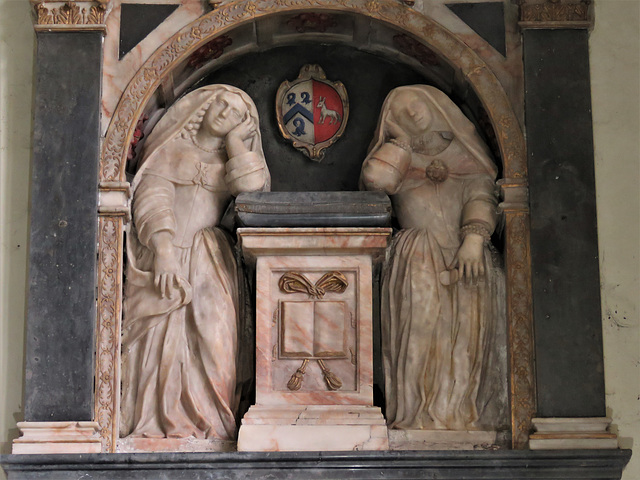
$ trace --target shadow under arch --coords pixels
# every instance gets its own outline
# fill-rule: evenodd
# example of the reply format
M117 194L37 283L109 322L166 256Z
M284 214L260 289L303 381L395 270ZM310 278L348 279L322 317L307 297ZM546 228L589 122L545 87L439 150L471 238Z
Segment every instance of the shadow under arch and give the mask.
M100 182L124 181L128 148L136 123L146 104L168 75L185 59L210 40L242 26L271 16L312 11L346 13L365 17L369 20L390 26L416 39L458 70L483 104L495 132L503 161L505 178L525 180L527 175L524 137L516 116L504 90L491 70L473 50L443 27L427 17L397 2L390 0L292 0L277 2L266 0L236 0L206 14L180 30L151 56L138 71L126 88L115 110L104 140L100 168Z
M215 38L246 26L280 15L294 15L307 12L348 14L395 29L418 41L454 68L479 99L493 128L503 164L503 208L506 220L505 239L505 254L507 269L507 318L509 333L510 403L511 407L512 443L514 448L526 448L531 418L535 410L535 389L533 355L533 334L531 306L531 274L529 244L529 224L526 185L527 172L524 137L517 118L504 90L491 70L477 54L453 34L429 18L393 0L235 0L204 15L183 28L159 48L142 66L125 89L114 112L103 143L99 175L102 192L122 188L125 181L128 150L136 124L149 101L173 71L202 46ZM101 213L99 236L99 267L98 332L104 332L104 311L117 318L121 315L122 237L124 217ZM114 451L117 437L118 385L119 379L117 361L119 346L113 339L119 337L119 330L103 346L99 337L96 370L96 419L100 424L107 451ZM102 378L108 378L110 392L105 398L100 398ZM106 363L100 361L103 350L114 375L104 375ZM113 272L114 253L118 267Z

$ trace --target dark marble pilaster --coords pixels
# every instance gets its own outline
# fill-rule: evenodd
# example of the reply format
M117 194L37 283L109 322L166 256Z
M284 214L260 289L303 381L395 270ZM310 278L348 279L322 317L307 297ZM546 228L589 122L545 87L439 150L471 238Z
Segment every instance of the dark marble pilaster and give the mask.
M539 417L605 417L605 406L596 208L588 40L587 29L536 29L524 31L525 102L530 194L532 276Z
M91 420L93 415L94 328L96 311L97 189L99 154L99 118L102 53L102 33L95 31L77 32L38 32L37 39L30 228L29 279L26 352L25 421Z

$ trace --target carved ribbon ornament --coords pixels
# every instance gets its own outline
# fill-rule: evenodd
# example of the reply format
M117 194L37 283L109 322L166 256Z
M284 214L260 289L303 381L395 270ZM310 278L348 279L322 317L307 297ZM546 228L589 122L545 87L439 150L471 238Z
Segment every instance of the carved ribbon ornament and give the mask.
M302 274L290 271L282 275L279 281L278 285L281 291L285 293L306 293L311 297L319 299L323 298L326 292L344 293L348 286L348 282L344 274L335 270L324 274L314 285ZM322 371L326 383L329 390L335 391L342 387L342 381L327 367L322 359L317 359L318 363ZM304 374L305 374L309 359L304 359L302 364L291 377L287 385L289 390L296 391L301 388Z
M285 293L306 293L311 297L322 299L327 292L343 293L348 286L348 282L345 276L341 272L333 271L325 274L314 285L302 274L295 272L286 272L280 279L278 285L281 291Z

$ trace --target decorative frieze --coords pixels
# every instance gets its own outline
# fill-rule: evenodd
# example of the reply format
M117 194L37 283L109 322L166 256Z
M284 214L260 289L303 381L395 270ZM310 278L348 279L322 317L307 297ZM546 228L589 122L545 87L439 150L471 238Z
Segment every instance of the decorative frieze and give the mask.
M287 21L287 25L299 33L314 32L319 32L323 33L327 31L327 29L337 26L337 19L335 15L324 13L305 12L294 16Z
M109 0L80 1L72 0L64 1L32 0L35 17L34 22L35 31L85 30L95 30L106 31L106 27L105 23L106 17L110 10Z
M520 20L519 24L522 29L530 29L534 28L543 29L579 28L590 28L594 25L590 9L591 0L515 0L520 6Z

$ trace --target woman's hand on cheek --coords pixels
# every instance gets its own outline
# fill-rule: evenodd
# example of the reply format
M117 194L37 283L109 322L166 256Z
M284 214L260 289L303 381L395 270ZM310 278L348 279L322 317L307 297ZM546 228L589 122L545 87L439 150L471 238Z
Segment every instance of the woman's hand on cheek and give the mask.
M237 125L227 134L226 138L227 150L229 157L233 157L249 151L244 142L252 136L256 135L257 127L254 123L253 119L247 114L246 118Z

